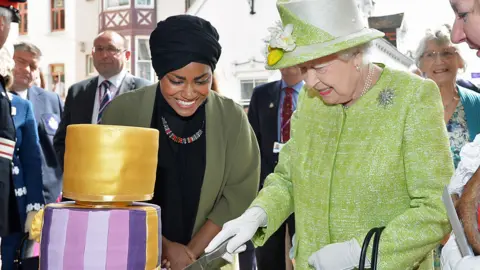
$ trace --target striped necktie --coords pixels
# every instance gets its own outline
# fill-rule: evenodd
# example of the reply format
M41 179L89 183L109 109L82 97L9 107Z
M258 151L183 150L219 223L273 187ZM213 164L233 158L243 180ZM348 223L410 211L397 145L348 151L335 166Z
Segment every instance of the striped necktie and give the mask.
M281 117L282 117L281 126L281 139L282 143L283 143L287 142L290 138L290 120L293 113L293 95L294 89L289 87L285 88L285 93Z
M100 103L98 115L97 120L97 124L99 124L101 123L101 119L104 111L107 106L112 99L110 91L110 88L112 84L110 81L106 80L104 80L100 85L99 87L101 92L103 92L103 95Z

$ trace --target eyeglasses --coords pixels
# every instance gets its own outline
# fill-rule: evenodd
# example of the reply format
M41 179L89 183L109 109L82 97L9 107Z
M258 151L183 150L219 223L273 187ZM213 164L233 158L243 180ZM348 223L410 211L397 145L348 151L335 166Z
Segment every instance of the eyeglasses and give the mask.
M125 49L121 49L111 46L106 47L100 46L95 46L92 48L92 52L95 53L100 53L105 52L110 55L115 55L120 53L126 51Z
M423 58L430 61L435 61L439 55L441 59L451 59L457 52L458 51L454 48L449 48L441 51L428 51L423 54L422 57Z

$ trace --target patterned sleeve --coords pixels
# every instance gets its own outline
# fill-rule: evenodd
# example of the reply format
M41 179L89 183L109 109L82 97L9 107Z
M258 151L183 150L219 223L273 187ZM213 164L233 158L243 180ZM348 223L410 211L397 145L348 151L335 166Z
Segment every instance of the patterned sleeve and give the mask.
M453 163L446 129L443 117L443 108L439 91L435 83L429 80L424 80L417 90L412 92L412 97L410 101L405 122L403 145L406 186L407 191L411 199L410 208L387 224L381 238L379 261L381 269L410 269L414 261L417 265L436 247L444 236L449 233L451 229L441 197L444 187L448 182L453 173ZM362 235L355 238L361 243L366 235Z
M25 123L22 133L23 134L22 143L20 146L20 153L19 157L22 165L25 184L27 192L27 199L26 212L39 211L44 205L44 199L42 191L43 190L41 160L39 140L36 121L34 117L31 103L27 101L27 109Z
M261 207L267 214L267 227L258 230L252 241L257 246L263 245L266 241L294 211L293 184L291 180L291 164L294 164L293 157L295 146L296 123L301 116L302 107L302 103L306 94L303 89L299 96L297 109L292 116L291 125L291 138L280 151L279 157L279 161L273 173L267 176L264 186L257 197L253 202L250 207Z

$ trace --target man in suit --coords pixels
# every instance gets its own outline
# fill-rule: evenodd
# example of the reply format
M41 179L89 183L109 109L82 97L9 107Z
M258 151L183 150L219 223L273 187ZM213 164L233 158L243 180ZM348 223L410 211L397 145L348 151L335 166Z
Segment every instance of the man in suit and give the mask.
M281 69L282 79L278 81L268 83L255 88L252 96L248 110L248 115L249 121L256 135L259 144L261 155L261 165L260 188L262 188L266 177L273 172L278 160L278 154L281 148L290 138L290 119L293 112L296 108L299 93L304 84L303 77L299 68L295 67ZM270 238L264 246L257 248L255 252L258 270L264 270L269 269L282 270L286 269L286 256L285 239L287 225L290 238L294 235L295 229L293 213L282 226Z
M101 122L101 118L103 111L108 103L114 98L122 93L153 84L150 81L130 75L125 69L125 65L129 58L131 53L127 50L128 44L125 38L116 32L110 31L100 33L95 39L92 53L94 65L99 74L99 76L76 83L69 88L66 98L64 112L57 131L54 138L54 146L57 154L60 160L62 169L64 157L66 130L68 125L73 124L96 124Z
M53 145L53 137L58 127L63 109L63 104L60 98L56 93L50 92L35 86L35 82L39 74L39 64L42 54L40 49L33 44L25 42L20 42L14 46L14 55L15 67L13 71L14 77L14 81L11 88L12 93L16 94L22 98L31 102L33 106L33 110L38 127L39 140L41 148L43 191L45 202L50 203L55 202L60 194L62 186L62 172Z
M2 70L2 74L0 74L0 188L0 216L0 237L21 231L20 220L17 208L17 204L14 192L12 173L12 162L16 137L15 132L15 128L12 116L12 111L10 101L6 94L5 83L6 70ZM0 48L3 48L8 37L10 30L11 22L20 22L20 17L18 11L18 4L27 0L0 0Z

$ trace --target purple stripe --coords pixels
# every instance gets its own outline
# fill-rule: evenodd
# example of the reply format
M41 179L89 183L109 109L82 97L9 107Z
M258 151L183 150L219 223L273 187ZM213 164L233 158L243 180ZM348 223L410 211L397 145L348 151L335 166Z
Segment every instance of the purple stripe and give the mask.
M136 270L145 268L146 260L146 211L142 210L130 210L129 231L129 250L128 255L127 270Z
M108 239L106 259L106 270L120 270L124 269L127 264L127 261L129 249L129 240L128 236L125 232L129 231L129 219L130 215L128 210L114 210L110 212L108 232Z
M53 209L47 206L44 210L43 224L40 247L41 246L42 253L41 251L40 260L40 268L43 269L48 269L48 252L46 252L48 248L48 246L50 242L50 229L52 221L52 215Z
M63 259L64 265L63 263L64 269L84 269L84 256L87 230L88 226L89 213L84 211L77 211L73 209L69 209L69 220L67 225L67 229L66 244Z

